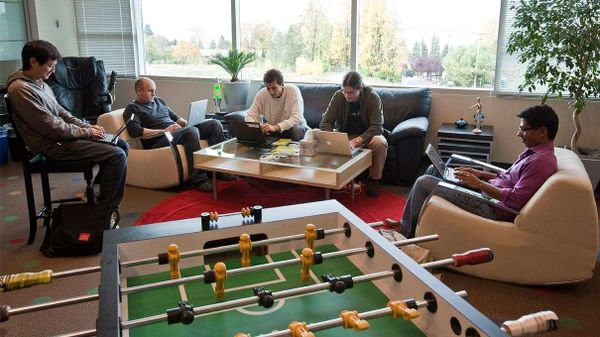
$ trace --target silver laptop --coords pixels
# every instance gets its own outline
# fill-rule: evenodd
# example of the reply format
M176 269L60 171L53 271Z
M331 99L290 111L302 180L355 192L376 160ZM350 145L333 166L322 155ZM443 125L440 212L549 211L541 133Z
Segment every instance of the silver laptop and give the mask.
M314 139L318 141L317 148L317 152L320 153L336 154L338 155L351 156L361 149L357 148L352 149L350 146L348 134L343 132L333 132L317 130L313 130L313 135Z
M93 141L105 143L109 143L115 145L116 145L119 135L125 130L127 126L134 118L134 114L132 114L130 118L126 121L124 123L117 131L115 134L105 133L103 138L99 139L90 139Z
M447 166L446 164L441 158L439 154L431 144L428 144L425 153L431 161L435 169L436 169L443 179L455 183L460 183L459 179L455 177L454 173L454 169Z
M193 126L197 125L201 123L205 120L208 100L201 100L199 101L195 101L190 103L189 109L188 120L188 125Z

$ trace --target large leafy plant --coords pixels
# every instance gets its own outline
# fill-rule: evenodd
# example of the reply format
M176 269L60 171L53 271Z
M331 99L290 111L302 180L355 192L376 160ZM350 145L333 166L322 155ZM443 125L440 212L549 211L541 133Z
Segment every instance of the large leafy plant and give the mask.
M573 110L573 121L576 128L571 140L571 149L578 153L577 142L581 133L580 114L591 97L600 97L600 0L520 0L511 7L515 12L513 30L509 38L507 52L518 55L519 62L527 65L523 83L519 87L520 92L526 89L531 93L539 85L547 88L541 100L543 104L549 96L556 96L561 99L567 93L569 98L569 105Z
M215 55L209 58L209 63L217 65L223 68L226 72L230 74L231 78L231 82L239 81L238 75L244 67L250 63L254 62L256 58L256 54L252 52L247 52L239 51L232 49L226 55L220 54Z

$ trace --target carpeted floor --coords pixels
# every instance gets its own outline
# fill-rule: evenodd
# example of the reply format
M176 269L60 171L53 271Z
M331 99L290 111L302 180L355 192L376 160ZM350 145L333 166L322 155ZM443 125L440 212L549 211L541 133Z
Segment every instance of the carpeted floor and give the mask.
M266 208L322 200L324 196L323 189L264 180L252 179L240 179L235 181L219 182L219 200L213 200L212 195L192 190L178 194L153 207L141 216L136 225L146 224L197 217L203 212L216 212L220 214L235 212L240 212L241 208L258 205ZM401 215L406 201L396 194L383 190L378 198L371 198L366 195L364 186L360 192L355 194L354 201L348 191L332 191L332 196L366 222L373 222L388 218L398 219Z
M556 311L560 318L561 330L539 336L591 337L597 336L600 329L599 309L600 297L600 276L598 271L591 280L580 284L555 287L526 287L490 281L443 271L443 280L451 289L468 291L469 301L480 311L498 323L529 313L549 309ZM99 264L99 256L76 258L45 258L38 250L45 230L40 227L35 243L29 247L25 243L28 232L28 223L21 167L19 163L10 162L0 168L0 275L18 272L31 272L46 269L59 271ZM49 336L94 328L97 306L96 302L71 306L11 317L9 321L0 323L0 337L32 337ZM15 308L76 296L80 296L96 292L99 280L97 273L81 276L59 279L51 284L0 294L0 305L8 304ZM122 205L123 216L121 227L133 226L141 216L155 205L186 191L185 187L159 191L127 187ZM66 198L82 193L84 189L81 176L71 174L59 174L51 177L54 198ZM404 198L409 188L383 185L383 189ZM39 190L39 176L34 178L37 192ZM38 204L42 198L38 192ZM377 204L379 199L375 199L373 203Z

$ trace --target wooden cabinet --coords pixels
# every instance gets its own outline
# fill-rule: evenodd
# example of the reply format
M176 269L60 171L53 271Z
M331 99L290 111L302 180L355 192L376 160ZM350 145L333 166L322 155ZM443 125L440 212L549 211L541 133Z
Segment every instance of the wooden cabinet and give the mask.
M491 162L491 149L493 141L493 126L483 125L481 133L477 135L473 133L474 125L469 125L463 129L458 128L452 123L443 123L437 133L439 141L438 144L438 150L444 162L454 153L464 155L482 161L489 163ZM451 166L455 166L459 163L450 163Z

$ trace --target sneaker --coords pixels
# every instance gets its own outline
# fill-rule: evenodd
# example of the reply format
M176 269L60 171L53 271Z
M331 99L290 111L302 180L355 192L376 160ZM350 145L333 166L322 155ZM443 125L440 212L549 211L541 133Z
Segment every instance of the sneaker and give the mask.
M121 228L118 226L118 222L119 224L121 218L120 211L118 208L114 208L111 213L110 224L110 229L116 229Z
M238 176L232 175L233 174L223 173L218 173L217 176L218 179L225 181L231 181L238 180Z
M374 198L379 196L379 180L375 180L370 177L367 180L367 196L372 197Z
M197 184L196 189L201 192L213 192L213 186L211 181L209 180L211 179L207 179L207 180L200 182Z

